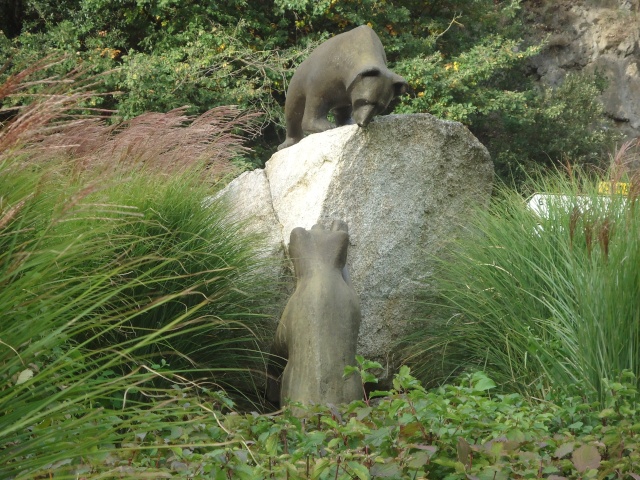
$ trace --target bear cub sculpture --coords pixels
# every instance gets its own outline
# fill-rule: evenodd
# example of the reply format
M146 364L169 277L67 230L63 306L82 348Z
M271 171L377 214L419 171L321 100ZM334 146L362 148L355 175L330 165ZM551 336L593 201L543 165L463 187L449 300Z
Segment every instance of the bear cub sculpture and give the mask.
M296 279L296 288L286 306L276 331L272 354L287 361L282 373L282 364L278 367L271 361L267 397L272 401L284 405L290 402L322 404L334 404L347 403L363 397L361 382L354 375L343 379L344 366L357 364L355 358L361 318L359 299L349 280L345 269L349 239L348 228L346 222L335 220L329 231L316 224L309 230L298 227L291 231L289 251L294 267Z
M327 119L328 112L332 111L337 127L355 123L362 127L366 127L375 115L383 113L394 99L408 92L409 86L405 79L389 70L383 46L375 32L369 27L364 25L331 38L320 45L299 65L290 82L285 103L286 139L278 148L279 151L300 141L306 133L315 133L327 130L334 126Z

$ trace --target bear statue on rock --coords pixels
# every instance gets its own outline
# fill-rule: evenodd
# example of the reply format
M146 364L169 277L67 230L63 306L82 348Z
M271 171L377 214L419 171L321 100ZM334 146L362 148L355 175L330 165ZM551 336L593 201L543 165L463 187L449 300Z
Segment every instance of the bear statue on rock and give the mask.
M285 104L286 140L279 146L278 150L288 147L300 141L306 133L315 133L324 131L334 127L327 119L327 115L332 111L337 127L355 123L362 127L366 127L375 115L383 113L394 99L408 92L409 86L405 79L388 69L386 57L381 41L371 28L365 25L336 36L319 45L299 66L291 79Z

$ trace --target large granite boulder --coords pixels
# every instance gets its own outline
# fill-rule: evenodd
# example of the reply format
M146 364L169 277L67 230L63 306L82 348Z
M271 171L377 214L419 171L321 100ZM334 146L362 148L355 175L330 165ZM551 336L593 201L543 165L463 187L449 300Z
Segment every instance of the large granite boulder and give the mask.
M347 221L350 237L348 269L361 302L362 318L357 351L366 358L381 362L387 369L385 376L397 365L396 341L407 332L408 322L414 315L416 293L429 289L437 257L445 244L457 235L471 208L489 203L493 178L493 166L486 148L460 123L440 120L428 114L380 116L366 128L347 126L308 136L299 143L274 154L263 169L245 173L233 181L221 194L231 203L237 217L250 219L250 227L264 233L272 242L271 254L277 257L286 249L291 231L297 227L310 228L317 223L329 226L334 219Z

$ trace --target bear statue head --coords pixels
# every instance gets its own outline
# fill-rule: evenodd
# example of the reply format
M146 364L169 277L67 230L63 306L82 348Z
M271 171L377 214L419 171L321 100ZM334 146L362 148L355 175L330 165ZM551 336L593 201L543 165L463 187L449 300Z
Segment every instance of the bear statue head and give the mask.
M402 77L385 68L375 66L362 69L353 79L350 83L347 89L352 105L352 119L361 127L366 127L375 116L384 112L392 101L409 91L409 86L406 80Z

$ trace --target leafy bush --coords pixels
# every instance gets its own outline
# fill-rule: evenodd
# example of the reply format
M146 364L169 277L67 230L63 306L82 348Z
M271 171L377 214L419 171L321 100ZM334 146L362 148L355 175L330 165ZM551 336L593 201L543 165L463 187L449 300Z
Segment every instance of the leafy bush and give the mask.
M420 374L426 376L441 372L445 377L458 368L482 368L505 388L534 396L543 396L551 390L565 390L580 384L584 397L592 400L602 397L607 392L600 380L627 369L640 375L637 359L640 354L640 276L638 272L640 218L635 191L628 196L598 193L599 180L576 170L570 178L557 173L550 178L533 184L533 190L550 194L545 214L537 215L517 193L503 188L488 212L478 212L464 239L452 249L452 255L444 261L439 275L443 309L429 320L426 314L415 340L414 359L422 365ZM621 178L613 169L611 178L617 182ZM434 308L430 305L424 305L425 313Z
M580 74L568 74L561 86L534 88L511 94L513 101L509 102L507 97L485 115L474 115L470 123L477 137L489 147L496 166L496 172L502 179L515 181L518 185L526 184L529 176L533 175L543 167L555 168L570 161L581 166L604 166L603 160L619 137L606 117L599 97L606 85L603 79L596 75Z
M132 424L123 422L127 431L122 448L107 454L96 452L61 468L42 469L57 478L67 474L90 472L97 476L114 476L167 478L173 476L193 478L238 479L272 478L309 479L440 478L444 479L597 478L631 478L640 466L640 448L635 420L639 405L635 378L628 372L609 384L604 404L583 404L579 398L566 396L543 402L529 402L518 394L492 394L495 384L483 373L466 374L454 385L446 385L427 392L404 366L394 380L394 388L369 405L362 401L340 406L295 407L302 417L292 415L289 408L276 415L239 414L227 410L233 406L222 398L200 399L180 398L177 403L183 407L182 424L175 424L169 413L165 426L160 423L161 415L156 414Z
M190 114L202 113L216 106L238 104L243 111L258 110L264 113L261 135L252 141L257 150L251 162L258 164L268 158L283 139L283 106L288 82L295 68L315 45L333 35L367 23L380 35L392 68L408 80L416 95L402 97L397 113L431 113L439 117L463 122L488 146L502 176L522 179L519 165L554 164L569 156L593 161L606 144L609 134L601 128L597 97L601 82L571 79L557 90L538 89L527 76L526 63L541 47L524 45L519 0L457 0L382 2L375 0L274 1L260 4L235 0L218 1L214 4L154 0L114 2L99 0L28 0L12 22L10 15L0 28L14 33L11 41L0 36L0 50L17 65L27 65L39 57L42 51L65 51L69 59L58 67L58 73L81 64L95 73L104 72L103 93L119 91L118 95L93 98L97 106L116 110L119 117L129 119L148 111L163 112L188 105Z

